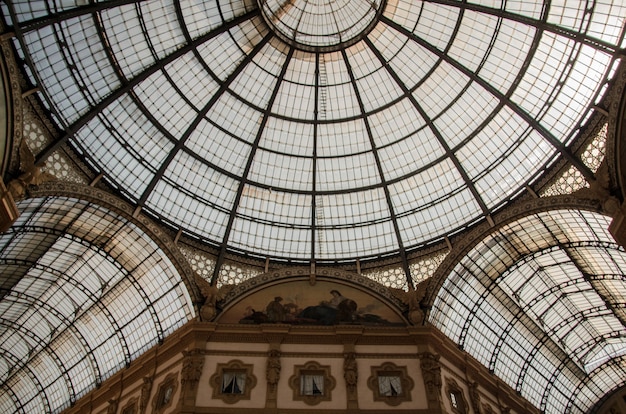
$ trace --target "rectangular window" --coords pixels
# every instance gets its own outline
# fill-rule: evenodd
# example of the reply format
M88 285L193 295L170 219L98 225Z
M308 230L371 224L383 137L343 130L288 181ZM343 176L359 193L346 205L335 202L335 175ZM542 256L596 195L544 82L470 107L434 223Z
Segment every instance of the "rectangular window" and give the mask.
M400 376L394 375L379 375L378 378L379 393L381 397L382 396L394 397L402 395L402 385Z
M368 388L373 392L374 401L382 401L391 406L396 406L406 401L411 401L411 392L414 387L414 381L409 377L406 366L398 366L391 362L386 362L381 365L371 367L371 371L372 375L368 378L367 383Z
M245 390L246 374L245 372L235 371L225 371L223 372L221 392L223 394L243 394Z
M318 396L324 395L324 375L320 374L302 374L300 384L300 389L301 395Z
M173 385L167 385L167 386L163 388L160 400L159 401L158 408L164 407L170 403L172 398L172 396L174 389Z

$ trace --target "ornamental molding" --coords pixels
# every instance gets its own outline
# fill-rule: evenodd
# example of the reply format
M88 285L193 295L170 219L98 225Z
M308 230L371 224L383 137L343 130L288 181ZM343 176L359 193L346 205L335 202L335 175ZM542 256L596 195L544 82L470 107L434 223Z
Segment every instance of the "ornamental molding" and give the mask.
M157 414L165 413L169 408L173 406L174 401L179 384L178 377L178 373L169 373L157 386L157 391L152 400L152 413Z
M618 153L619 149L619 132L623 130L622 121L622 101L626 98L625 94L626 82L626 65L621 64L614 78L613 83L608 92L602 104L604 108L608 113L608 126L605 153L605 163L608 168L611 183L620 183L620 178L618 175L619 168L618 164L619 160Z
M322 365L315 361L310 361L302 365L295 365L293 374L289 379L288 383L293 392L293 401L302 401L306 404L312 406L317 405L323 401L332 401L332 392L336 386L337 382L331 372L331 367L328 365ZM321 376L324 384L320 384L321 393L304 393L302 389L304 377L310 375Z
M390 406L397 406L404 402L411 401L411 396L414 386L414 382L408 373L407 366L399 366L388 360L381 365L370 367L371 374L367 381L367 386L373 393L374 401L381 401ZM381 394L379 379L386 376L393 376L397 377L401 385L401 390L396 394Z
M238 285L232 287L220 303L221 307L224 308L259 289L278 283L295 281L308 280L314 285L317 281L322 281L349 285L367 292L375 294L401 312L405 307L401 300L394 295L391 290L377 282L364 276L359 274L338 269L323 268L317 267L312 274L312 267L293 267L264 273L248 280Z
M7 84L6 84L7 118L9 124L7 129L8 141L6 151L11 153L11 160L15 165L6 164L5 168L11 170L19 167L17 154L23 137L23 102L20 70L16 64L12 49L11 38L2 36L0 39L0 46L2 52ZM0 23L0 30L5 33L6 29L4 23Z

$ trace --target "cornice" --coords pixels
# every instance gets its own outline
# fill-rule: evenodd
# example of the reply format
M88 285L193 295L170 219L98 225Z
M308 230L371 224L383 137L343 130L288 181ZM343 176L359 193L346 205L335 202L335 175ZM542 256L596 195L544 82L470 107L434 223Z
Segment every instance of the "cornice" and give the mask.
M233 287L226 295L220 305L225 308L244 297L257 290L277 283L301 280L309 280L313 284L319 281L347 284L356 288L360 288L370 293L374 293L389 304L393 306L401 313L404 308L404 304L386 287L373 280L358 274L338 269L328 268L316 268L313 274L310 267L291 267L262 274Z
M79 401L69 412L79 412L83 408L90 407L95 408L120 395L121 390L137 390L144 378L157 379L171 373L179 372L182 364L184 351L192 351L194 355L219 356L232 359L253 358L267 358L271 340L267 335L268 331L281 331L284 335L283 344L300 343L311 345L316 335L332 338L335 345L345 345L345 333L359 335L354 342L358 345L379 345L381 349L369 349L365 352L356 352L356 357L361 360L396 361L419 360L424 353L442 356L442 367L454 367L456 371L466 372L469 379L479 382L483 388L519 412L529 412L530 404L506 385L434 327L428 326L414 327L358 327L342 326L324 327L320 326L254 325L222 324L211 322L190 321L165 339L163 343L154 347L138 358L128 367L115 374L96 389ZM316 360L335 359L340 360L345 357L345 352L319 347L311 351L300 351L296 348L287 351L281 350L281 358ZM238 343L256 343L269 345L261 350L238 351ZM403 348L401 352L393 352L393 346L413 345L416 352L408 352ZM223 342L225 349L207 348L208 343ZM196 412L204 412L202 407L190 407ZM303 414L307 410L293 410L294 413ZM206 408L213 413L215 408ZM343 414L351 410L341 410ZM371 338L377 339L369 344Z

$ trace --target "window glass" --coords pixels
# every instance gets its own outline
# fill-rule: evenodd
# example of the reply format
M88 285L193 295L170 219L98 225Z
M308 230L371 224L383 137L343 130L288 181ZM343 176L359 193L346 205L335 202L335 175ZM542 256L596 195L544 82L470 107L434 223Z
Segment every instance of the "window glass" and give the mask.
M397 375L384 375L378 377L379 392L381 396L397 396L402 395L403 390L402 389L401 378Z
M301 376L300 389L302 395L313 395L311 396L320 395L324 395L324 376L321 374L304 374Z
M222 382L222 386L221 390L222 394L243 394L245 390L245 386L246 376L245 372L231 371L224 371Z

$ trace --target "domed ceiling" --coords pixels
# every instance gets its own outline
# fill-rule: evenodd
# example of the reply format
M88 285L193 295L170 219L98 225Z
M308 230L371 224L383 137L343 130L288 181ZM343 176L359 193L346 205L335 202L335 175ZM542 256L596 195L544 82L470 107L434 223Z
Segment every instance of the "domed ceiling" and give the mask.
M588 177L592 173L572 154L571 143L602 97L622 46L624 6L621 2L478 2L391 0L128 1L118 0L99 3L83 2L21 1L1 3L6 22L16 29L16 45L30 79L62 133L38 158L44 158L67 141L114 189L145 212L192 238L236 252L288 260L336 261L405 253L436 241L489 217L540 177L555 161L564 158Z

